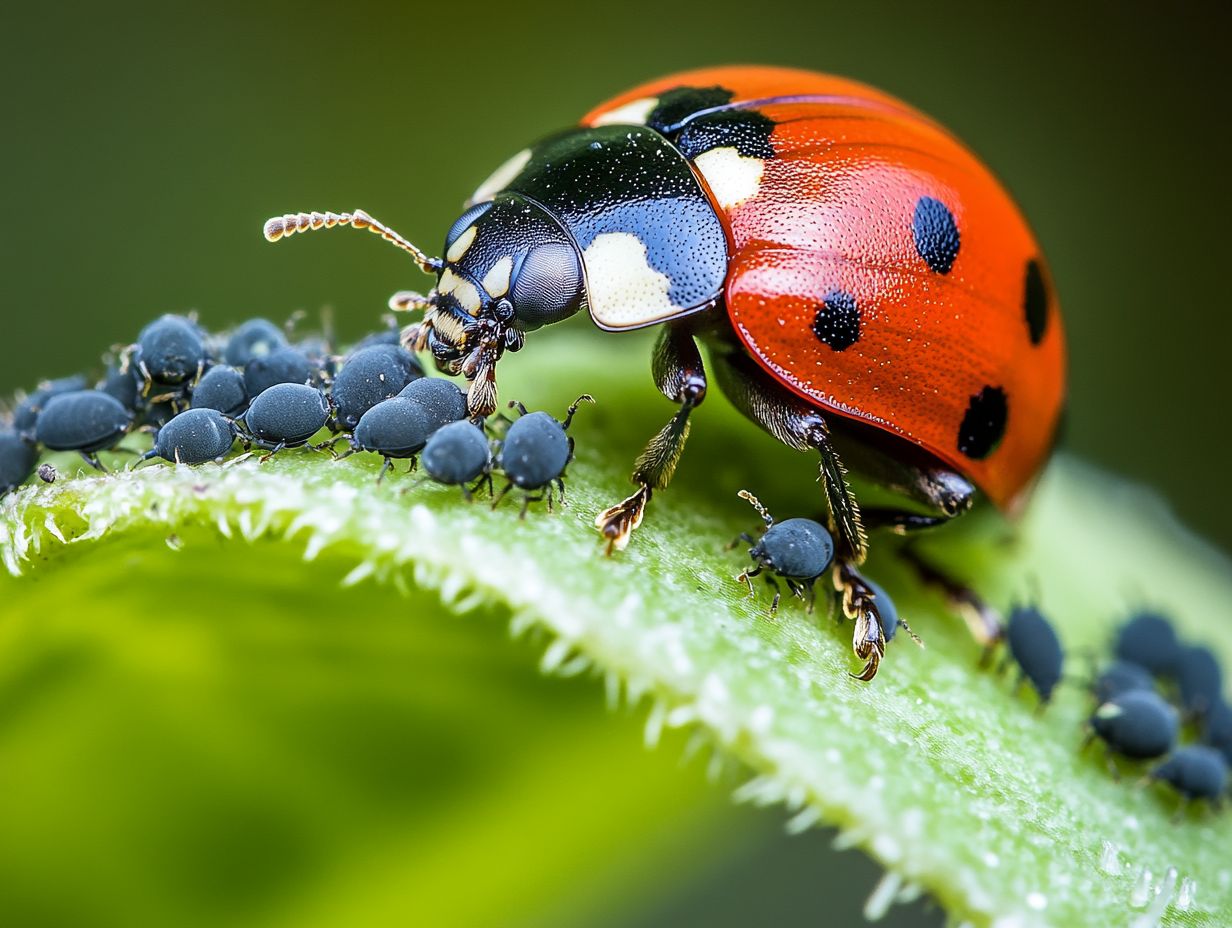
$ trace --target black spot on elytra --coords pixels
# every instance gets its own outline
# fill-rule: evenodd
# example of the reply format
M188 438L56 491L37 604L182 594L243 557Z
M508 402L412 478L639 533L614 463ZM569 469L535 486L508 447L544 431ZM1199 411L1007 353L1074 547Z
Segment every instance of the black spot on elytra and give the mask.
M1024 304L1025 316L1032 344L1037 345L1042 341L1048 324L1048 314L1049 294L1040 264L1034 258L1027 262L1025 281Z
M669 133L682 121L688 117L703 110L725 105L731 101L734 95L733 91L717 86L703 88L691 87L678 87L660 94L656 107L649 114L646 125L661 132Z
M960 246L960 236L953 215L945 204L934 198L925 196L918 200L913 214L912 228L915 246L919 255L934 272L948 275L958 254Z
M858 341L861 333L861 317L854 296L844 291L834 291L825 297L823 304L817 311L811 328L819 340L835 351L843 351Z
M957 445L960 452L969 458L979 460L986 458L998 445L1004 436L1008 415L1007 395L1001 387L985 386L980 392L971 397L959 429Z
M734 147L741 156L765 159L773 158L775 153L769 141L776 125L770 118L755 110L734 109L716 112L690 121L679 133L674 140L677 146L685 156L691 160L704 152L723 147Z

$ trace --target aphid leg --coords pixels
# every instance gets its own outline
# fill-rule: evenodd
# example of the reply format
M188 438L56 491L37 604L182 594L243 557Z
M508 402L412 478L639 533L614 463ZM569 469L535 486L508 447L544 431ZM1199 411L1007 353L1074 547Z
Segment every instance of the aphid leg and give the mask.
M680 405L678 412L649 442L635 462L632 481L638 488L632 495L601 513L595 518L595 525L606 542L606 550L609 555L625 547L634 531L639 527L654 490L666 488L671 480L689 435L689 417L693 409L703 402L707 387L706 375L699 350L690 332L680 325L664 326L654 352L652 370L657 387L670 400Z
M519 515L519 520L524 520L529 509L530 504L533 502L543 501L545 498L544 494L534 495L528 493L524 495L521 509Z
M101 462L96 453L88 453L83 451L79 453L85 462L95 469L103 473L108 473L107 469Z
M746 543L750 545L756 545L756 540L748 532L742 532L733 540L724 546L724 551L729 551L734 549L741 543Z
M376 482L378 486L382 483L386 473L393 467L393 460L388 456L384 456L383 464L377 478Z
M496 508L513 486L513 482L507 482L500 492L494 497L491 506L493 510Z
M562 422L562 428L567 431L571 425L574 416L583 402L594 404L596 400L589 394L582 394L568 407L565 418Z
M279 442L269 449L266 454L262 455L259 459L259 463L264 463L278 453L284 450L287 446L285 442Z
M772 619L776 615L781 599L781 590L773 575L766 572L763 576L764 582L773 589L774 593L771 605L769 611L769 615Z
M804 588L801 584L790 578L785 578L785 582L793 596L805 602Z
M556 478L555 483L558 491L560 506L567 506L565 484L563 476Z
M142 386L141 397L148 398L153 382L149 369L143 360L138 362L137 368L142 378Z
M747 586L750 599L755 598L755 591L752 582L752 578L761 574L763 568L759 566L754 568L743 571L736 578L737 582L743 583Z
M522 402L515 400L511 400L508 404L508 408L514 409L518 412L519 416L524 416L528 414L527 407Z

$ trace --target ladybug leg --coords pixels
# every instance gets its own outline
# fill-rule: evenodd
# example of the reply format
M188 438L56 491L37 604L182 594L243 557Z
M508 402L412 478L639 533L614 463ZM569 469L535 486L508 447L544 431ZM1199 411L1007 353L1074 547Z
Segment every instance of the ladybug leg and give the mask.
M699 350L690 332L679 326L666 326L661 334L654 352L652 368L657 387L667 398L681 405L679 411L649 442L635 462L632 480L638 488L632 495L597 516L594 524L606 540L608 555L625 547L632 533L641 523L645 510L654 490L664 489L670 482L688 437L690 413L705 399L707 379Z
M945 597L950 605L961 615L973 638L984 647L979 666L986 667L992 662L997 647L1005 636L1004 624L999 613L970 588L946 575L921 556L914 545L909 543L902 546L899 554L916 572L924 584L937 588Z

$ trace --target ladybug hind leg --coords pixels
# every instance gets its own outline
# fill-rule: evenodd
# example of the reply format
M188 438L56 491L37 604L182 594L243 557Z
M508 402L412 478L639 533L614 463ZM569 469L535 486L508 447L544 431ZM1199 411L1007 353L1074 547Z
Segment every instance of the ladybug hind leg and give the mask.
M596 516L595 525L606 540L609 554L626 546L631 535L639 526L654 490L664 489L671 480L688 438L691 412L704 400L707 384L702 358L693 336L683 327L669 325L664 328L655 347L652 367L656 386L667 398L680 405L679 410L649 442L635 462L632 481L638 488L631 496Z

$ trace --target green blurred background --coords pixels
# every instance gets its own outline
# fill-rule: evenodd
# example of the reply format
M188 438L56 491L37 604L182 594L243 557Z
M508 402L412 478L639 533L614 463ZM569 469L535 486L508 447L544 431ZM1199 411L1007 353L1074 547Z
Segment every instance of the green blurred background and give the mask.
M211 327L259 313L278 319L297 309L331 308L343 341L374 327L392 290L424 284L404 256L366 236L336 233L272 248L259 235L263 219L288 210L364 208L434 251L466 195L504 157L637 81L676 69L736 61L797 65L853 76L893 92L942 120L972 145L1015 192L1050 257L1069 328L1072 382L1067 447L1160 488L1191 526L1232 547L1223 404L1228 394L1222 246L1227 240L1225 6L1181 5L1163 17L1155 5L1088 4L724 3L700 5L652 3L530 5L349 3L214 4L196 11L174 5L9 5L1 15L6 221L0 225L7 361L0 375L4 393L91 365L105 346L129 340L157 312L197 309ZM612 925L777 921L839 918L825 887L862 892L876 877L856 855L827 856L824 835L783 842L774 816L715 812L717 790L697 799L691 772L681 786L682 810L657 843L678 841L686 858L705 844L707 859L632 902L621 881L577 890L612 902ZM289 813L267 855L288 857L287 880L318 873L293 857L304 822ZM636 768L636 723L606 734L633 776L661 776ZM468 643L446 642L458 674L479 659ZM82 685L127 688L132 675L76 678ZM528 705L565 684L528 682ZM514 364L549 364L532 344ZM579 686L570 705L595 702L593 685ZM376 800L363 814L378 822L389 807ZM212 811L193 810L208 841ZM420 715L390 708L392 727ZM373 758L371 768L400 770L397 759ZM447 727L437 704L421 716ZM240 873L219 892L245 890ZM516 842L488 853L526 854ZM71 763L71 758L43 757L28 762ZM250 912L261 912L261 883Z

